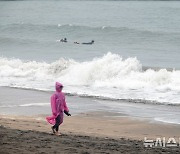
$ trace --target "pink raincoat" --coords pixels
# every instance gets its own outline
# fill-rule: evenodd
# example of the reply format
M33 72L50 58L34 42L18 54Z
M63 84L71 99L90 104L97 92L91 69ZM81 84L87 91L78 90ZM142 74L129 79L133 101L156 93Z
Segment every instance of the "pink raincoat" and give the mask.
M50 124L54 125L56 122L56 120L55 120L58 115L60 115L60 124L64 123L63 122L64 112L65 111L69 112L69 110L66 104L65 97L64 93L62 91L61 93L60 87L63 86L61 83L56 82L56 91L51 97L51 102L52 116L46 117L46 119Z

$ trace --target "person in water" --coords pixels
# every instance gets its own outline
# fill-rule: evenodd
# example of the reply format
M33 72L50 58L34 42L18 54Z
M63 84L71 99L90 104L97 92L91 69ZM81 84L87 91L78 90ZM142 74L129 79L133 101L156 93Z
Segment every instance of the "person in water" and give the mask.
M94 44L94 40L90 41L92 42L82 43L82 44L86 45L90 45Z
M76 42L73 43L75 44L80 44L80 43L76 41Z
M65 39L61 39L60 42L68 43L67 42L67 38L63 38Z
M59 132L59 127L63 122L64 112L67 116L71 116L70 112L69 114L69 110L68 108L65 100L65 96L63 92L62 93L63 85L61 83L57 82L56 83L55 85L56 91L51 97L51 102L52 116L48 117L46 117L46 119L49 123L53 125L51 128L52 128L53 134L58 135L62 135Z

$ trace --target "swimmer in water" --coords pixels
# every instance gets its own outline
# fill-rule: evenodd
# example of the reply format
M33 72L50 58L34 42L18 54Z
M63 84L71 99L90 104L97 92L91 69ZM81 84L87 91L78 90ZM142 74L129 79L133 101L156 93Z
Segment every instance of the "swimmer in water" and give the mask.
M61 39L60 42L62 42L67 43L67 39L65 38L63 39Z
M86 45L90 45L94 44L94 40L90 41L92 42L82 43L82 44Z
M80 43L76 41L76 42L73 43L75 44L80 44Z

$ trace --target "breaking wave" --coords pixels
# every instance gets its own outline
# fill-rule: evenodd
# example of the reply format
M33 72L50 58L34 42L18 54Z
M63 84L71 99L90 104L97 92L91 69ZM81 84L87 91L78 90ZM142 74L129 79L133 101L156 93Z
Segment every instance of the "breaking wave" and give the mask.
M150 68L145 70L143 70L140 62L135 58L131 58L123 59L120 55L109 53L99 58L95 58L90 61L79 62L72 59L67 59L61 58L58 60L51 63L32 61L23 61L19 59L8 59L0 56L0 86L7 86L14 87L27 88L41 90L45 90L49 91L54 90L54 83L57 81L62 82L65 86L64 91L68 93L73 94L89 96L106 98L115 99L125 99L132 100L130 99L141 100L149 100L153 102L169 103L176 104L180 104L180 70L170 70L164 69L154 70Z

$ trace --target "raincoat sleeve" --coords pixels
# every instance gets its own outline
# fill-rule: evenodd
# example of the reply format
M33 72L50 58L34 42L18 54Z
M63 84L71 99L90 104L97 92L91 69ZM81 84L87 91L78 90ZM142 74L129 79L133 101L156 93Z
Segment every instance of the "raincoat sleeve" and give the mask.
M65 96L64 97L64 101L63 106L64 104L64 110L68 112L69 112L69 110L66 103Z
M54 93L51 97L51 104L52 114L55 115L57 114L56 105L56 95Z

